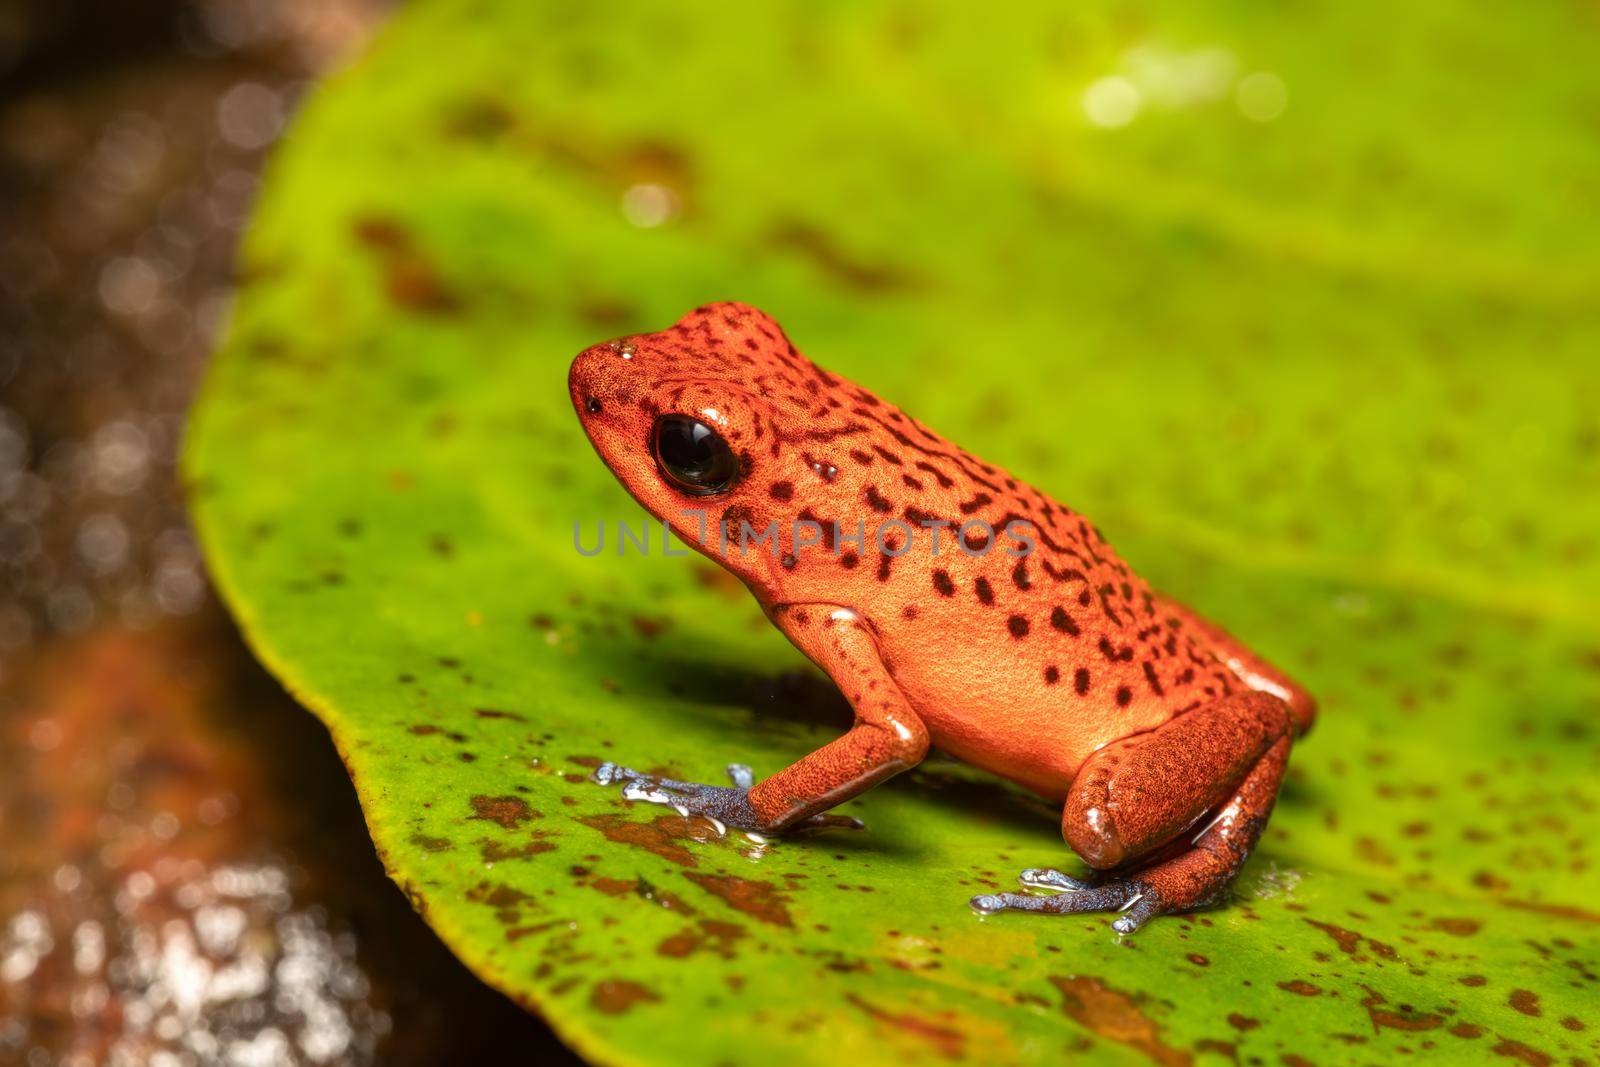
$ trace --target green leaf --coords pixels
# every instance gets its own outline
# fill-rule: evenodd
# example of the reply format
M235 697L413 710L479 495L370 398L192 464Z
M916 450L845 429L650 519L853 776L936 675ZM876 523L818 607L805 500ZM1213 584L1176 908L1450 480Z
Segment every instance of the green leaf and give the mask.
M1533 1063L1593 1059L1597 1046L1596 715L1600 684L1600 259L1595 20L1577 5L1526 5L1514 16L1450 4L1123 4L1105 10L803 3L740 8L675 3L554 5L435 0L408 6L365 60L316 91L265 182L230 334L195 413L186 463L197 522L219 584L260 656L335 734L387 867L446 942L482 976L538 1012L599 1063L1002 1062L1387 1062L1404 1052ZM871 831L759 846L587 782L605 757L713 782L733 759L768 774L835 735L848 719L841 701L720 571L697 559L574 551L574 527L643 519L582 439L563 389L569 357L597 339L663 326L714 298L741 298L773 312L806 352L1091 515L1150 579L1216 617L1311 686L1324 705L1232 906L1116 938L1104 918L974 917L966 898L1069 856L1050 808L939 759L847 806ZM1084 90L1096 90L1143 106L1118 129L1087 121Z

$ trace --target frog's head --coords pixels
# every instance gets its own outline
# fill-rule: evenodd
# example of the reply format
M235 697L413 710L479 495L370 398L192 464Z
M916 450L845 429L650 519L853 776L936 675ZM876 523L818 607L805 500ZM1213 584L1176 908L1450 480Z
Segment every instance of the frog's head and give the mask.
M666 331L623 338L588 348L575 357L569 375L569 389L578 418L598 454L632 496L683 539L747 581L771 591L795 562L788 554L792 521L801 507L796 488L817 479L798 448L786 446L804 426L808 406L816 406L803 378L822 373L796 352L773 319L748 305L729 302L699 307ZM752 543L739 547L744 522L757 534L775 521L778 526L778 560L768 545Z

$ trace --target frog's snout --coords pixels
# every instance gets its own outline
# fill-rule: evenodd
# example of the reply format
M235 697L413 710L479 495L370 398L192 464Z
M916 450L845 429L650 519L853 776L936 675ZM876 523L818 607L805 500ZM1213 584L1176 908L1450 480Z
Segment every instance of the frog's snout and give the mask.
M626 371L636 352L632 340L619 339L585 349L575 357L569 371L569 389L574 405L581 419L603 413L610 402L624 386Z
M574 359L569 371L569 389L575 409L581 420L604 411L604 383L595 366L594 348L582 352Z

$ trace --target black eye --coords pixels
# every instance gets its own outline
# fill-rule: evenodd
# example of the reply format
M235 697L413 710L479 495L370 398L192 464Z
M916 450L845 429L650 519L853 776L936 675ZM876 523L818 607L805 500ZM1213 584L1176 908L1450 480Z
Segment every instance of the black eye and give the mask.
M739 463L726 442L708 425L688 416L672 414L659 417L654 424L652 447L660 468L679 489L692 495L711 495L723 492L732 486L739 472Z

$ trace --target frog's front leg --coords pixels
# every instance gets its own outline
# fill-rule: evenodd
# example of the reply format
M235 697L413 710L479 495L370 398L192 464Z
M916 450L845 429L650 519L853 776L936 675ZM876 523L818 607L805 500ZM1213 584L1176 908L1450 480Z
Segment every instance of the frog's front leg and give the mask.
M847 733L758 784L750 786L748 769L736 765L728 769L736 784L731 788L687 783L645 775L611 764L601 766L594 778L603 783L626 781L625 797L669 805L685 813L703 814L729 826L756 832L774 833L859 822L822 813L920 761L928 750L928 732L885 667L868 625L852 611L831 605L783 605L772 610L773 620L787 636L837 683L855 711L855 722Z
M1184 714L1152 731L1106 746L1089 759L1074 778L1063 814L1063 837L1093 867L1109 873L1096 884L1024 871L1024 885L1067 890L1047 897L1005 892L972 898L972 907L982 913L1018 909L1058 914L1113 910L1126 911L1113 927L1127 934L1155 916L1189 911L1221 901L1260 836L1271 810L1290 749L1294 719L1289 705L1269 693L1246 691Z

